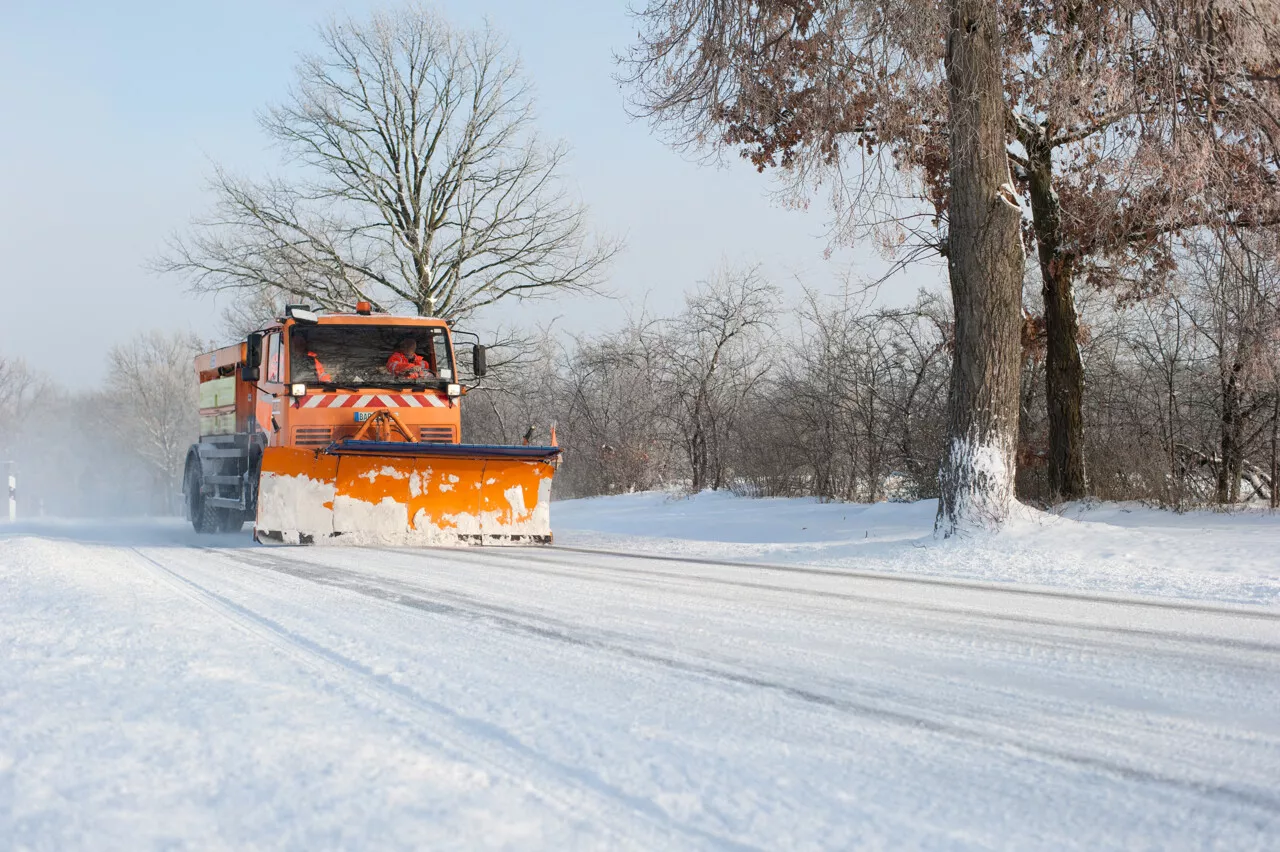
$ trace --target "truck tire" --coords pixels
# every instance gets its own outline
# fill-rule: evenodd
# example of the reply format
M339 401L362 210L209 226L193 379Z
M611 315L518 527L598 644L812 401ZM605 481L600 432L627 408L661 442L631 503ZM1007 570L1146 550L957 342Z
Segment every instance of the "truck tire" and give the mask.
M188 468L186 489L188 506L188 512L194 531L199 534L205 534L217 532L221 525L218 509L207 504L201 493L202 478L198 463Z

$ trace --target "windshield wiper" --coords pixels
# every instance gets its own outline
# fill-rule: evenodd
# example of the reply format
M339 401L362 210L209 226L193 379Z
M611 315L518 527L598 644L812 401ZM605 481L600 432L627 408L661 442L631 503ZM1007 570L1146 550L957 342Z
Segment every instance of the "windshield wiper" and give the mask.
M342 391L353 393L366 393L372 390L389 390L395 392L421 392L429 390L440 390L445 388L449 382L443 380L433 380L427 383L416 382L412 383L402 382L372 382L362 385L346 385L331 383L320 383L309 386L315 387L327 392Z

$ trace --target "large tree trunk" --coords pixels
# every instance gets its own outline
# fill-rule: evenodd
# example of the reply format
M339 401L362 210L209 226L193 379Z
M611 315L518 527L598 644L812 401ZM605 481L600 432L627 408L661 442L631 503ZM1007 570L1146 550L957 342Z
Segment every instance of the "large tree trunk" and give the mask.
M993 0L948 0L949 22L946 63L949 92L950 142L949 273L955 313L955 354L951 381L948 435L940 472L940 497L936 531L947 537L965 529L994 527L1005 519L1012 503L1018 414L1022 272L1025 259L1020 234L1022 214L1013 191L1006 151L1005 106L1001 72L1001 45Z
M1083 439L1082 407L1084 384L1083 368L1078 345L1078 323L1072 288L1077 257L1062 246L1061 206L1052 184L1052 152L1042 128L1035 128L1022 138L1028 153L1030 198L1042 280L1046 333L1046 394L1049 447L1048 468L1051 498L1056 501L1081 499L1087 495L1087 486Z

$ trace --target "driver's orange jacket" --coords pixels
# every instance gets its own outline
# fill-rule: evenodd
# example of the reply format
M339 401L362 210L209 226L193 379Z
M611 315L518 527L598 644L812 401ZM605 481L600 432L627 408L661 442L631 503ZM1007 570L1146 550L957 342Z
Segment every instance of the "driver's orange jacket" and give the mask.
M387 361L386 367L395 377L420 378L432 375L427 363L421 355L408 356L396 350Z

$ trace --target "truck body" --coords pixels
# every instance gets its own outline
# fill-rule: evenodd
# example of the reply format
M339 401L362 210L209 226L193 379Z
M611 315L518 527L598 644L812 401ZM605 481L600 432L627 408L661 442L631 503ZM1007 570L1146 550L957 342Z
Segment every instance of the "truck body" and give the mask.
M521 544L550 542L549 507L551 477L560 457L558 447L462 445L460 406L467 389L459 380L453 333L442 319L374 314L363 302L353 314L320 314L292 305L280 320L239 343L198 356L200 439L188 452L183 488L188 515L197 532L229 532L253 520L255 538L262 543L444 544ZM410 339L426 369L411 376L394 373L387 360ZM472 346L473 374L484 375L484 348Z

